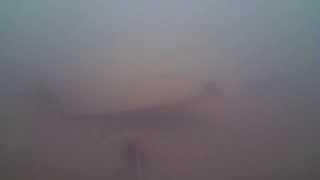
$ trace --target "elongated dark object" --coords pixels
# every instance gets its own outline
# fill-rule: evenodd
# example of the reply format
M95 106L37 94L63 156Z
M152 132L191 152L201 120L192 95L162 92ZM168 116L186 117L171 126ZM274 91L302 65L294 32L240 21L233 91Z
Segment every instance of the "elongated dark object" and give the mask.
M129 168L134 168L138 180L146 180L146 177L144 172L145 168L144 167L145 163L144 162L145 158L145 154L143 149L142 142L137 138L132 138L134 139L129 139L126 150L127 152L127 159L129 164Z

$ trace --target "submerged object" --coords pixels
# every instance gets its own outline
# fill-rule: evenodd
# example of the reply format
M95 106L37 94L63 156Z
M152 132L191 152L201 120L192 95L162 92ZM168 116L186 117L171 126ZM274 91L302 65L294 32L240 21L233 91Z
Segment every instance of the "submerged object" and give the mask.
M80 60L72 61L66 65L61 66L55 70L52 68L49 70L54 71L49 79L54 81L51 85L54 90L61 98L65 111L75 113L80 112L89 114L111 112L123 112L136 110L179 103L192 98L202 91L208 78L208 71L207 63L203 62L205 52L207 48L203 48L206 44L205 38L198 32L184 30L179 33L174 32L150 31L142 29L115 36L110 53L104 54L98 50L87 50L85 55L79 52ZM96 54L99 54L103 60L97 60Z

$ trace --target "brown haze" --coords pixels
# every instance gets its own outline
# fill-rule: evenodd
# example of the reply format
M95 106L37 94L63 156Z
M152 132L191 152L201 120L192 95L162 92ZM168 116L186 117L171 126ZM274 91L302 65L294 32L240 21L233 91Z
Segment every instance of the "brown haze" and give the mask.
M6 0L0 3L1 28L0 33L0 86L0 180L106 180L156 180L202 180L286 180L319 179L320 166L319 119L320 88L319 53L319 3L300 0L278 0L262 1L248 0L234 1L230 0L194 1L165 0L157 1L78 1L70 0L42 1L38 0L24 1Z

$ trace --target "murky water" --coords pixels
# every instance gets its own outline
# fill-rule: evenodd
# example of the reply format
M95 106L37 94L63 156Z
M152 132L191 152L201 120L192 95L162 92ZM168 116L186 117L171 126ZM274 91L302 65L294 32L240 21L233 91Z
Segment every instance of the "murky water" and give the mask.
M317 1L285 0L256 1L252 0L235 1L227 0L197 1L164 0L160 1L75 1L71 0L41 1L8 1L0 2L1 89L0 162L0 177L4 179L32 180L49 179L98 179L149 179L222 179L226 180L241 179L318 179L320 166L320 144L318 140L320 135L319 110L320 97L319 12L320 5Z

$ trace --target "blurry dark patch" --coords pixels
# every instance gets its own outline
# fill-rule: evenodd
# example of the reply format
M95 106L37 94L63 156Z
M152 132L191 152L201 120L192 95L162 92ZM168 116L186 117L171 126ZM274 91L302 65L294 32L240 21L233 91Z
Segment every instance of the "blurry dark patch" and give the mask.
M137 171L141 171L143 169L146 164L145 161L146 163L145 148L143 147L143 143L140 137L131 137L126 140L125 153L126 160L130 168L136 168Z
M222 91L215 82L208 82L204 87L205 91L208 95L212 95L219 96L223 95L223 92Z
M34 87L32 94L32 98L37 101L35 101L35 105L41 109L46 111L53 112L60 114L62 114L64 111L61 101L60 97L49 88L47 87L45 83L40 84Z

